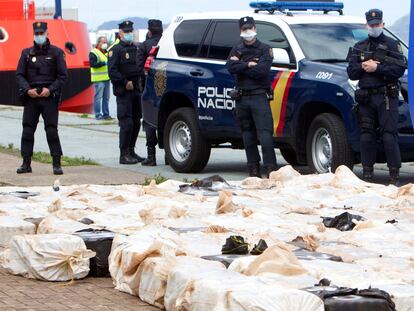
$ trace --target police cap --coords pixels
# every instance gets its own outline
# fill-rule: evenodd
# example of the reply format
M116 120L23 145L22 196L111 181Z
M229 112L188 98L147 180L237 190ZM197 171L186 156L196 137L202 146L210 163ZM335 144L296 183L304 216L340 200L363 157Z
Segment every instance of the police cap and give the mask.
M43 33L47 31L47 24L46 22L42 22L38 21L33 23L33 29L34 33Z
M383 13L381 10L377 9L372 9L365 13L367 22L368 25L372 25L381 24L383 21Z
M129 32L133 31L133 24L135 23L131 22L133 21L127 20L119 24L119 29L123 30L125 32Z
M157 19L152 19L148 20L148 30L149 30L153 33L161 33L163 32L163 28L162 21Z
M247 16L246 17L242 17L239 21L239 26L241 30L250 29L248 28L253 28L255 26L255 22L253 18L254 17Z

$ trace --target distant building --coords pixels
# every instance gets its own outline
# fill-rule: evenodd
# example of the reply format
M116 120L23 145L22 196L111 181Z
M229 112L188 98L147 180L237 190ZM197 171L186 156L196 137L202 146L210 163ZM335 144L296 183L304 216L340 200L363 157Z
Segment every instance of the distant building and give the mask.
M35 14L35 19L53 19L55 12L55 8L53 7L36 7ZM63 9L62 12L62 19L78 21L78 9L76 8L70 8L68 9Z

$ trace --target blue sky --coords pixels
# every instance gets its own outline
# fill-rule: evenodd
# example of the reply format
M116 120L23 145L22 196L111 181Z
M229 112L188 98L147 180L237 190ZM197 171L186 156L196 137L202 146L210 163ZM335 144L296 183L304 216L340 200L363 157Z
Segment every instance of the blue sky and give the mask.
M166 22L170 21L174 15L186 12L197 12L227 10L248 10L251 0L151 0L62 0L63 7L74 8L79 8L79 19L87 23L89 28L93 29L105 21L115 19L121 19L130 16L136 16L161 19ZM383 9L385 22L389 25L393 23L399 18L409 13L410 5L410 0L342 0L345 5L345 14L350 15L363 15L365 11L373 7ZM54 5L54 0L36 0L36 6L47 6Z

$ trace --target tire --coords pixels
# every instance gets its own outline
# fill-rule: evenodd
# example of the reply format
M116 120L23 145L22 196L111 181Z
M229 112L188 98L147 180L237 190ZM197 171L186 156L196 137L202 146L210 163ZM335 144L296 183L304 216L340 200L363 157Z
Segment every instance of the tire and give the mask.
M300 163L299 163L296 156L296 152L292 149L280 149L280 151L282 155L286 162L293 166L298 166L302 164Z
M166 123L164 131L164 142L166 157L170 165L176 172L183 173L196 173L202 171L208 162L210 155L211 149L210 145L201 134L200 130L194 110L190 108L184 107L173 111L169 116Z
M335 114L329 113L324 113L319 115L313 120L309 129L306 142L307 146L307 159L308 165L312 172L319 173L328 173L330 168L333 173L339 165L345 165L352 170L354 165L354 154L348 141L345 127L341 118Z

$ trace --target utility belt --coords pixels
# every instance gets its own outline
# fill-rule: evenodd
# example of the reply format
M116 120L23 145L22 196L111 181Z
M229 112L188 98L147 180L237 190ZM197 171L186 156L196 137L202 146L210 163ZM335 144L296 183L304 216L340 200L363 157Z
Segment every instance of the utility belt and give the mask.
M243 97L259 95L263 95L263 94L267 95L268 100L272 100L273 98L273 91L272 93L270 89L262 89L248 90L238 89L234 89L229 92L231 99L236 100L236 101L241 99Z
M386 105L387 110L389 110L389 99L395 99L399 97L399 92L400 90L399 85L393 84L378 88L366 89L359 89L355 91L355 100L358 104L363 105L369 104L370 97L376 95L384 95L384 100Z

